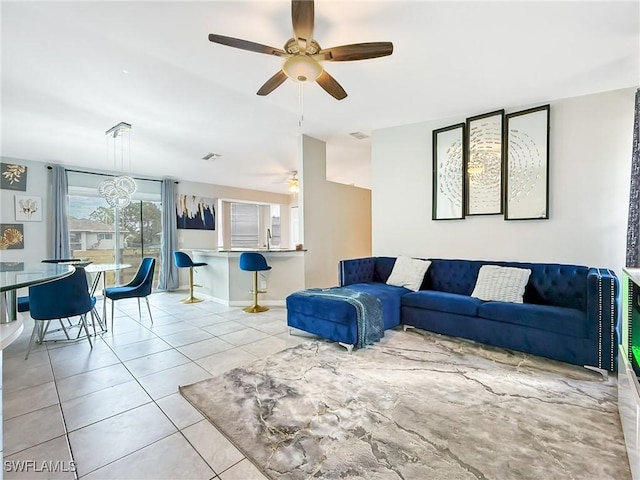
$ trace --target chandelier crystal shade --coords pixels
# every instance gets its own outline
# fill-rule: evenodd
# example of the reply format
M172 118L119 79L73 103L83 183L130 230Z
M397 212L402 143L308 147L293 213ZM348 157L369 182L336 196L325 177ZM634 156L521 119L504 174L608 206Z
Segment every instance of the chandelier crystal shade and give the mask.
M101 182L98 187L99 194L104 197L107 203L112 207L118 209L126 208L131 202L131 198L137 189L136 181L128 175L120 175L113 178ZM114 171L118 169L117 161L120 157L120 170L124 171L126 157L130 168L131 156L130 136L131 126L123 121L105 132L107 143L107 160L110 156L110 144L113 143L113 163Z

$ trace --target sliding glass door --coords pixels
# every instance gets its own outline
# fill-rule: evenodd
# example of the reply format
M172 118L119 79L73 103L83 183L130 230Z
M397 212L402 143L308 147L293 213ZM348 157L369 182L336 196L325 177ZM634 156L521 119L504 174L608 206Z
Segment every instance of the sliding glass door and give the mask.
M72 256L76 258L86 258L95 263L123 263L130 264L131 268L107 272L107 285L124 284L131 280L144 257L156 258L155 285L160 271L160 248L162 237L160 191L160 183L151 181L138 181L138 190L129 206L119 210L109 207L105 200L97 194L97 185L105 176L73 172L69 172L69 224Z

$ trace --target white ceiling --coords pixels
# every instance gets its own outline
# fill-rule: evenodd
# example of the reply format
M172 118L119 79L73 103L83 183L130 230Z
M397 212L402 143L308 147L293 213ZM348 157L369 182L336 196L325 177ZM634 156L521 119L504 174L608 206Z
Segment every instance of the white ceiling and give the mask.
M122 120L132 124L132 173L285 193L287 173L297 168L297 138L301 132L328 141L328 179L370 187L370 140L356 140L347 134L446 117L460 118L496 109L543 103L556 99L640 85L640 9L638 1L482 2L315 1L315 39L324 47L371 41L393 41L394 53L390 57L354 62L324 63L350 96L337 102L314 83L303 88L304 123L299 127L300 109L298 86L289 80L265 98L254 93L281 66L282 59L213 44L206 39L209 33L232 36L281 48L292 35L289 1L186 2L55 2L1 1L2 105L1 155L103 170L113 169L113 160L107 160L105 131ZM215 163L200 160L208 151L223 154Z

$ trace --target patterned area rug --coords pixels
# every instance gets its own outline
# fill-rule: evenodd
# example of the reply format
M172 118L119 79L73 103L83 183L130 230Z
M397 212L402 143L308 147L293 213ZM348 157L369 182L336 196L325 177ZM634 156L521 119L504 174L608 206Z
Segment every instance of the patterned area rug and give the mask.
M381 342L348 355L339 345L313 340L216 377L181 388L181 393L271 479L331 478L404 479L608 479L625 480L631 478L618 414L615 377L603 382L600 376L582 368L441 336L413 331L388 331Z

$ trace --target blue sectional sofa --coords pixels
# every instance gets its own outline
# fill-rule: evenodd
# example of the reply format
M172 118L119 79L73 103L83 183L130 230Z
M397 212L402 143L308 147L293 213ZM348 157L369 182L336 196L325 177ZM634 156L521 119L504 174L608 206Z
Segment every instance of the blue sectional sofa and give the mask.
M395 264L395 257L371 257L341 261L339 265L339 285L378 296L383 306L385 328L391 328L401 323L433 332L469 339L487 344L520 351L574 364L588 366L610 371L615 370L616 323L618 314L617 300L619 293L618 279L611 270L574 265L437 259L433 259L419 291L414 292L405 288L385 284ZM312 302L293 296L287 301L289 325L337 341L350 343L356 328L349 312L350 305L324 301ZM481 265L495 265L531 269L523 304L481 300L471 297Z

